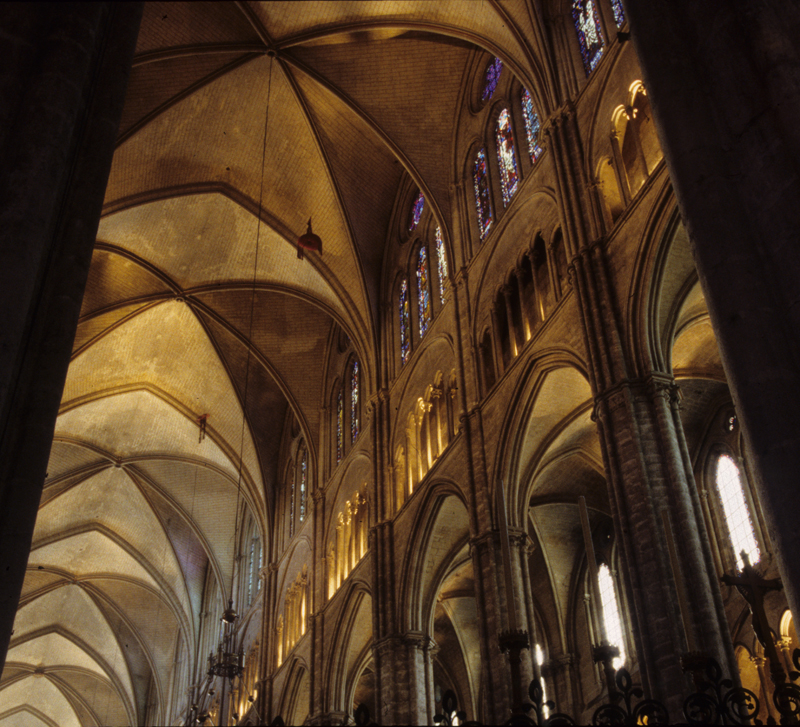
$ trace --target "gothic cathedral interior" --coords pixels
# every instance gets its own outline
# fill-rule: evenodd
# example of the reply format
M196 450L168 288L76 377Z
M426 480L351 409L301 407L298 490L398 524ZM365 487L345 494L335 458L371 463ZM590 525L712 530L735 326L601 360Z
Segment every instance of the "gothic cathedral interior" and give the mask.
M708 659L749 696L749 718L781 720L800 662L792 614L800 582L796 472L800 462L800 322L796 321L800 200L800 54L790 32L800 32L800 11L791 3L670 0L433 0L6 4L0 13L6 68L0 72L2 343L0 354L0 558L5 570L0 726L209 725L354 724L358 708L377 724L505 723L534 692L541 703L526 718L541 725L556 711L587 724L620 699L627 675L676 722Z

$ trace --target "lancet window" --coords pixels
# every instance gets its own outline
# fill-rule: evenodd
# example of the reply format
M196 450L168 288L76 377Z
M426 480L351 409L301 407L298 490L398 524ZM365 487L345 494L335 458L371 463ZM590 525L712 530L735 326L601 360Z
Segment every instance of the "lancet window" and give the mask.
M716 467L715 477L716 485L730 541L733 548L736 560L737 568L741 570L745 566L740 552L745 551L752 565L760 560L760 551L756 538L752 520L746 500L739 468L730 455L724 454L718 457Z
M611 0L611 4L614 17L617 28L622 28L625 21L625 15L624 8L622 4L622 0Z
M341 462L344 452L344 395L343 388L340 388L337 396L336 411L336 460L337 464Z
M597 0L573 0L572 13L584 66L587 76L595 69L603 53L604 43L597 4Z
M437 258L440 302L444 306L445 298L446 286L448 275L448 268L447 264L446 251L442 235L441 228L437 226L435 232L435 239Z
M425 199L423 193L420 191L415 199L411 209L408 231L413 231L419 224L424 208Z
M411 347L410 316L407 279L403 279L400 286L399 303L400 342L401 362L404 365L410 357Z
M262 563L262 547L258 529L252 517L248 517L248 521L244 532L245 534L242 540L242 566L240 574L241 591L244 606L249 608L260 587L259 573Z
M613 660L613 665L616 670L626 663L625 645L618 599L614 579L608 565L602 564L598 570L598 576L603 624L606 636L610 644L618 647L620 655Z
M419 324L419 331L420 339L425 335L432 321L432 308L430 296L429 273L427 250L426 245L421 245L418 253L416 269Z
M301 524L304 520L306 515L307 499L308 456L308 451L306 446L302 443L301 448L302 453L300 458L299 489L299 495L298 518Z
M531 163L535 163L539 157L542 151L538 141L541 126L539 118L534 108L532 98L530 92L526 89L522 87L521 94L521 104L528 148Z
M498 164L500 171L501 188L504 206L508 205L518 188L519 182L519 176L515 154L513 134L510 115L507 109L503 109L499 114L495 130Z
M294 536L295 522L295 478L294 463L290 460L287 469L287 481L289 485L289 537Z
M484 76L484 84L481 99L485 102L492 98L496 89L502 72L503 64L501 60L495 57L488 64Z
M475 199L479 230L481 239L485 238L493 222L488 175L488 169L485 150L481 149L477 154L473 170L473 180L475 195Z
M360 380L359 365L358 361L354 361L351 369L350 386L351 427L351 443L355 443L359 434L359 414L360 408L359 404L360 384Z
M360 492L355 492L350 500L346 501L343 510L338 513L336 524L331 543L327 556L328 574L328 597L331 598L361 559L367 553L368 523L367 501Z

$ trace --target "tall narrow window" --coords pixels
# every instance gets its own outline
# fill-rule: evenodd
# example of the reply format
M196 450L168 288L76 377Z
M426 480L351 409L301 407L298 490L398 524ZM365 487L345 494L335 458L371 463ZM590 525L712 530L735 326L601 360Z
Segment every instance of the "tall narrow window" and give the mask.
M747 555L752 565L760 560L760 551L755 536L754 528L746 501L739 469L731 457L727 455L722 455L718 458L716 470L716 483L729 535L736 559L737 567L740 571L744 565L741 554L743 550Z
M624 9L622 4L622 0L611 0L612 8L617 28L621 28L625 21L625 16Z
M418 307L419 317L419 327L420 339L424 336L427 331L432 320L432 309L429 288L429 274L428 270L427 249L423 244L419 250L416 272L417 280Z
M410 333L410 315L408 295L408 284L406 279L403 279L400 289L399 305L400 329L401 363L405 364L408 360L411 348Z
M598 9L595 0L573 0L572 12L584 65L587 76L595 69L603 53L603 40Z
M501 184L504 206L507 206L511 199L518 189L519 178L514 149L514 142L510 116L507 109L503 109L499 115L496 127L496 138L498 162L501 174Z
M531 162L534 163L541 154L542 150L538 143L538 139L540 130L540 123L538 115L534 108L531 95L527 89L523 88L521 92L521 103L529 154Z
M355 443L358 437L359 433L359 365L358 361L354 361L351 374L351 442Z
M249 555L248 560L249 569L248 567L247 588L247 601L248 605L252 603L252 599L254 580L255 554L256 539L252 536L251 532Z
M299 494L300 498L299 507L299 520L302 524L304 520L306 512L307 496L307 479L308 451L304 444L302 450L300 473L300 483Z
M546 683L544 677L541 675L539 679L542 692L542 696L541 701L543 706L542 709L543 714L542 715L545 719L549 717L549 709L546 705L547 699ZM540 644L536 643L535 646L535 658L540 670L544 663L544 653Z
M293 462L290 461L288 471L288 478L290 483L289 487L290 505L290 511L289 534L291 538L294 534L295 512L295 475Z
M409 224L409 231L413 231L419 223L423 212L425 199L423 193L419 192L412 206Z
M477 155L474 167L473 178L475 193L476 207L481 240L485 237L493 221L490 197L487 163L485 150L481 149Z
M448 270L446 256L446 252L440 227L437 227L435 233L436 246L438 270L439 284L440 301L443 306L445 298L446 283L448 275Z
M336 430L337 464L341 462L343 456L344 444L343 433L344 413L343 391L340 387L337 397Z
M484 86L481 97L483 102L491 99L497 87L503 66L502 61L498 58L494 58L489 63L486 68L484 79Z
M617 596L613 578L609 568L606 564L602 564L598 571L598 576L603 620L608 641L619 648L620 655L613 660L614 669L618 669L626 662L623 633Z

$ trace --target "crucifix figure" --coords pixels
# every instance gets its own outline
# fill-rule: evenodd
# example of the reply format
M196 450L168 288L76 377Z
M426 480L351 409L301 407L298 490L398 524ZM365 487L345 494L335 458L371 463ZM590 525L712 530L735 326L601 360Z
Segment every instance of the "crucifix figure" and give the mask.
M741 576L722 575L721 579L725 584L735 586L748 603L752 616L752 624L757 638L762 646L770 664L770 675L774 683L779 684L785 681L786 675L778 656L764 607L764 596L769 590L782 590L782 584L779 578L764 580L750 563L748 554L743 550L740 555L744 563Z

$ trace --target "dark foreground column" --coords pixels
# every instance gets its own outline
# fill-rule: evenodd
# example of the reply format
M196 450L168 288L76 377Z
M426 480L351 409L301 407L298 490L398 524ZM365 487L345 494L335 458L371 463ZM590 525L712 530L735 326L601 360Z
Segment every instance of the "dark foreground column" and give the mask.
M3 5L0 21L0 159L0 308L3 318L0 345L0 573L4 581L0 595L0 658L5 658L24 576L56 418L69 361L142 12L142 3L23 3Z
M752 0L746 3L721 0L625 0L633 38L640 58L660 140L689 237L731 390L751 453L756 483L794 619L800 618L800 529L796 523L800 505L800 241L800 47L800 4L783 0Z

